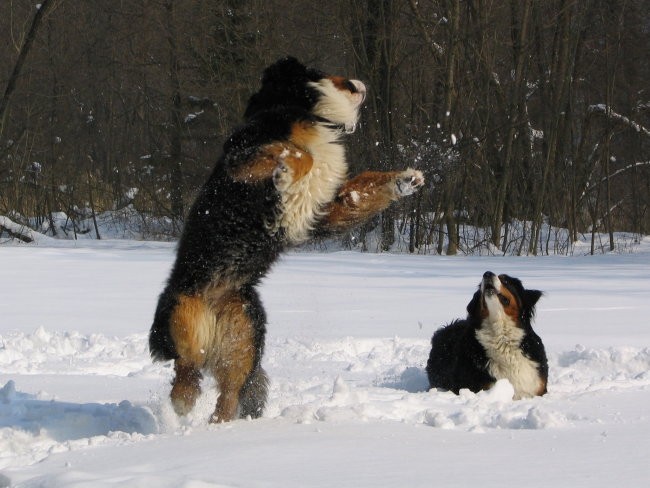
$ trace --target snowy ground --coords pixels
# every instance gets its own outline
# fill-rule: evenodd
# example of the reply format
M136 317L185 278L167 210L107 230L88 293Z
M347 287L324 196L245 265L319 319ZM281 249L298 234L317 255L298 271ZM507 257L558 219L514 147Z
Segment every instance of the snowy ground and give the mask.
M0 486L53 487L340 487L521 486L586 487L649 486L650 469L650 242L646 237L635 253L591 256L529 258L412 256L345 253L286 255L261 287L269 318L265 367L273 381L264 418L215 426L206 424L217 395L208 387L191 418L178 420L168 402L171 365L150 363L145 339L156 301L173 259L172 244L109 241L0 247ZM485 270L519 276L527 286L547 292L539 303L536 329L546 344L550 362L549 395L531 400L510 401L511 387L507 382L481 394L428 392L424 370L431 335L437 327L461 315Z

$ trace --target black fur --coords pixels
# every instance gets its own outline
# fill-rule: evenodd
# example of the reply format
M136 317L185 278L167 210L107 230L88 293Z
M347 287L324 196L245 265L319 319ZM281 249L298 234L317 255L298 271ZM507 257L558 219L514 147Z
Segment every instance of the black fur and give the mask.
M262 78L262 88L250 98L244 117L248 119L270 109L277 108L284 110L288 107L294 107L308 114L318 99L318 92L307 84L324 78L325 74L318 70L306 67L293 57L288 57L268 67L265 71Z
M420 171L409 169L402 172L366 172L355 179L346 181L347 166L340 136L357 122L358 113L365 96L365 87L361 81L327 76L319 71L305 67L293 58L285 58L265 69L260 90L251 97L244 116L245 124L234 132L227 141L211 175L200 191L186 218L170 277L159 299L149 337L150 352L154 360L175 360L175 376L170 394L175 411L182 416L191 410L200 392L201 370L212 369L220 391L212 421L230 421L237 415L260 417L265 402L268 382L261 365L266 327L266 315L256 287L285 249L318 235L347 230L387 207L392 201L412 193L425 182ZM306 174L310 176L305 185L291 186ZM324 192L310 191L315 184ZM318 170L309 173L315 164Z
M489 359L485 348L477 338L477 333L486 324L484 316L486 312L484 298L479 285L479 290L475 292L467 307L468 316L464 319L458 319L435 332L431 341L432 346L426 368L430 387L448 390L458 394L460 389L468 389L474 392L490 388L499 378L493 377L488 368ZM545 393L548 374L548 365L544 346L539 336L533 331L532 324L536 303L542 295L541 291L525 289L520 280L504 275L498 277L516 299L519 312L516 326L524 332L519 347L524 356L537 363L537 370L543 389L539 394ZM487 272L485 280L495 275Z
M194 294L211 282L215 276L247 283L247 294L261 312L255 319L258 357L263 349L266 322L260 300L254 288L267 273L285 246L282 232L269 233L269 224L275 220L280 201L278 193L270 180L255 185L234 181L227 172L247 162L255 151L264 144L288 138L292 123L301 120L310 120L314 118L309 111L317 100L315 91L305 88L305 80L316 80L323 76L320 72L306 68L293 58L285 58L265 70L261 91L251 96L245 116L248 122L236 131L224 144L223 151L210 177L201 190L187 216L178 246L176 260L164 291L160 296L149 338L151 355L156 360L170 360L178 357L171 339L168 322L179 294Z
M260 417L266 399L268 380L261 366L266 328L266 315L256 287L288 244L283 225L277 225L283 211L282 198L267 170L266 161L258 152L267 145L290 140L295 127L322 125L328 121L312 113L322 94L308 83L326 77L319 71L307 68L293 58L285 58L268 67L264 73L260 90L251 96L245 114L245 124L234 132L227 141L211 175L200 191L187 216L169 279L159 299L149 337L150 352L154 360L175 360L175 377L172 384L172 403L177 413L184 414L191 410L200 391L201 370L211 367L218 376L220 394L212 421L231 421L237 413L231 410L235 398L239 416ZM252 173L251 164L259 171L261 176ZM253 179L241 177L242 171ZM224 338L219 334L234 334Z
M257 186L234 182L224 171L224 158L220 159L214 172L199 194L187 217L182 235L178 245L176 260L166 287L160 297L150 334L150 351L155 360L168 360L177 358L169 332L168 321L175 304L175 299L180 294L192 295L210 283L215 275L247 282L246 293L261 310L260 301L254 288L266 274L283 248L282 235L271 235L265 223L273 220L278 198L272 184L267 183ZM258 341L257 348L262 349L265 329L263 312L256 320ZM237 201L236 212L232 203Z

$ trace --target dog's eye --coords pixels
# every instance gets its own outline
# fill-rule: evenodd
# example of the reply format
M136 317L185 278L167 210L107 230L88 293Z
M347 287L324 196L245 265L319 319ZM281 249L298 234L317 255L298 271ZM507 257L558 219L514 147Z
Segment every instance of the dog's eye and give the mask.
M349 80L345 80L343 84L344 87L352 93L357 93L358 91L357 87L350 81Z
M510 304L510 300L505 296L501 294L498 295L500 301L503 306L507 306Z

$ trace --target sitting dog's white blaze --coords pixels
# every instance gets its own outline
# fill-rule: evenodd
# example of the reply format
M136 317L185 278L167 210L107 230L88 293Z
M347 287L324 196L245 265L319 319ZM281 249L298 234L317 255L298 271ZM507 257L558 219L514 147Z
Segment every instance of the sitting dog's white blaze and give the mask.
M481 284L481 292L488 314L483 320L480 328L476 333L477 340L485 349L488 360L487 370L496 379L508 379L515 391L513 398L514 400L536 396L542 387L538 371L538 364L523 354L520 346L525 333L518 325L516 319L509 315L500 299L501 294L507 295L511 303L507 306L519 308L516 300L503 285L497 276L493 276L491 282L494 287L495 291L490 292L489 287L485 280Z

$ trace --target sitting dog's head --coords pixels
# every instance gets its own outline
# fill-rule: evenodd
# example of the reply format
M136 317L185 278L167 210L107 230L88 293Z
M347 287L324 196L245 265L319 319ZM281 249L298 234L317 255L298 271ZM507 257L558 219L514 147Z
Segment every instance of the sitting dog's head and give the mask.
M524 288L520 280L504 274L498 276L488 270L484 275L479 287L467 307L468 315L479 323L486 321L492 323L503 321L509 322L518 327L523 327L530 324L535 312L535 305L543 293L538 290L529 290Z
M250 98L244 117L248 120L260 112L268 110L293 108L302 110L335 126L339 126L347 132L353 132L358 121L360 107L365 98L366 88L362 81L349 79L339 76L331 76L315 69L306 67L293 57L286 57L274 63L263 72L261 89Z

